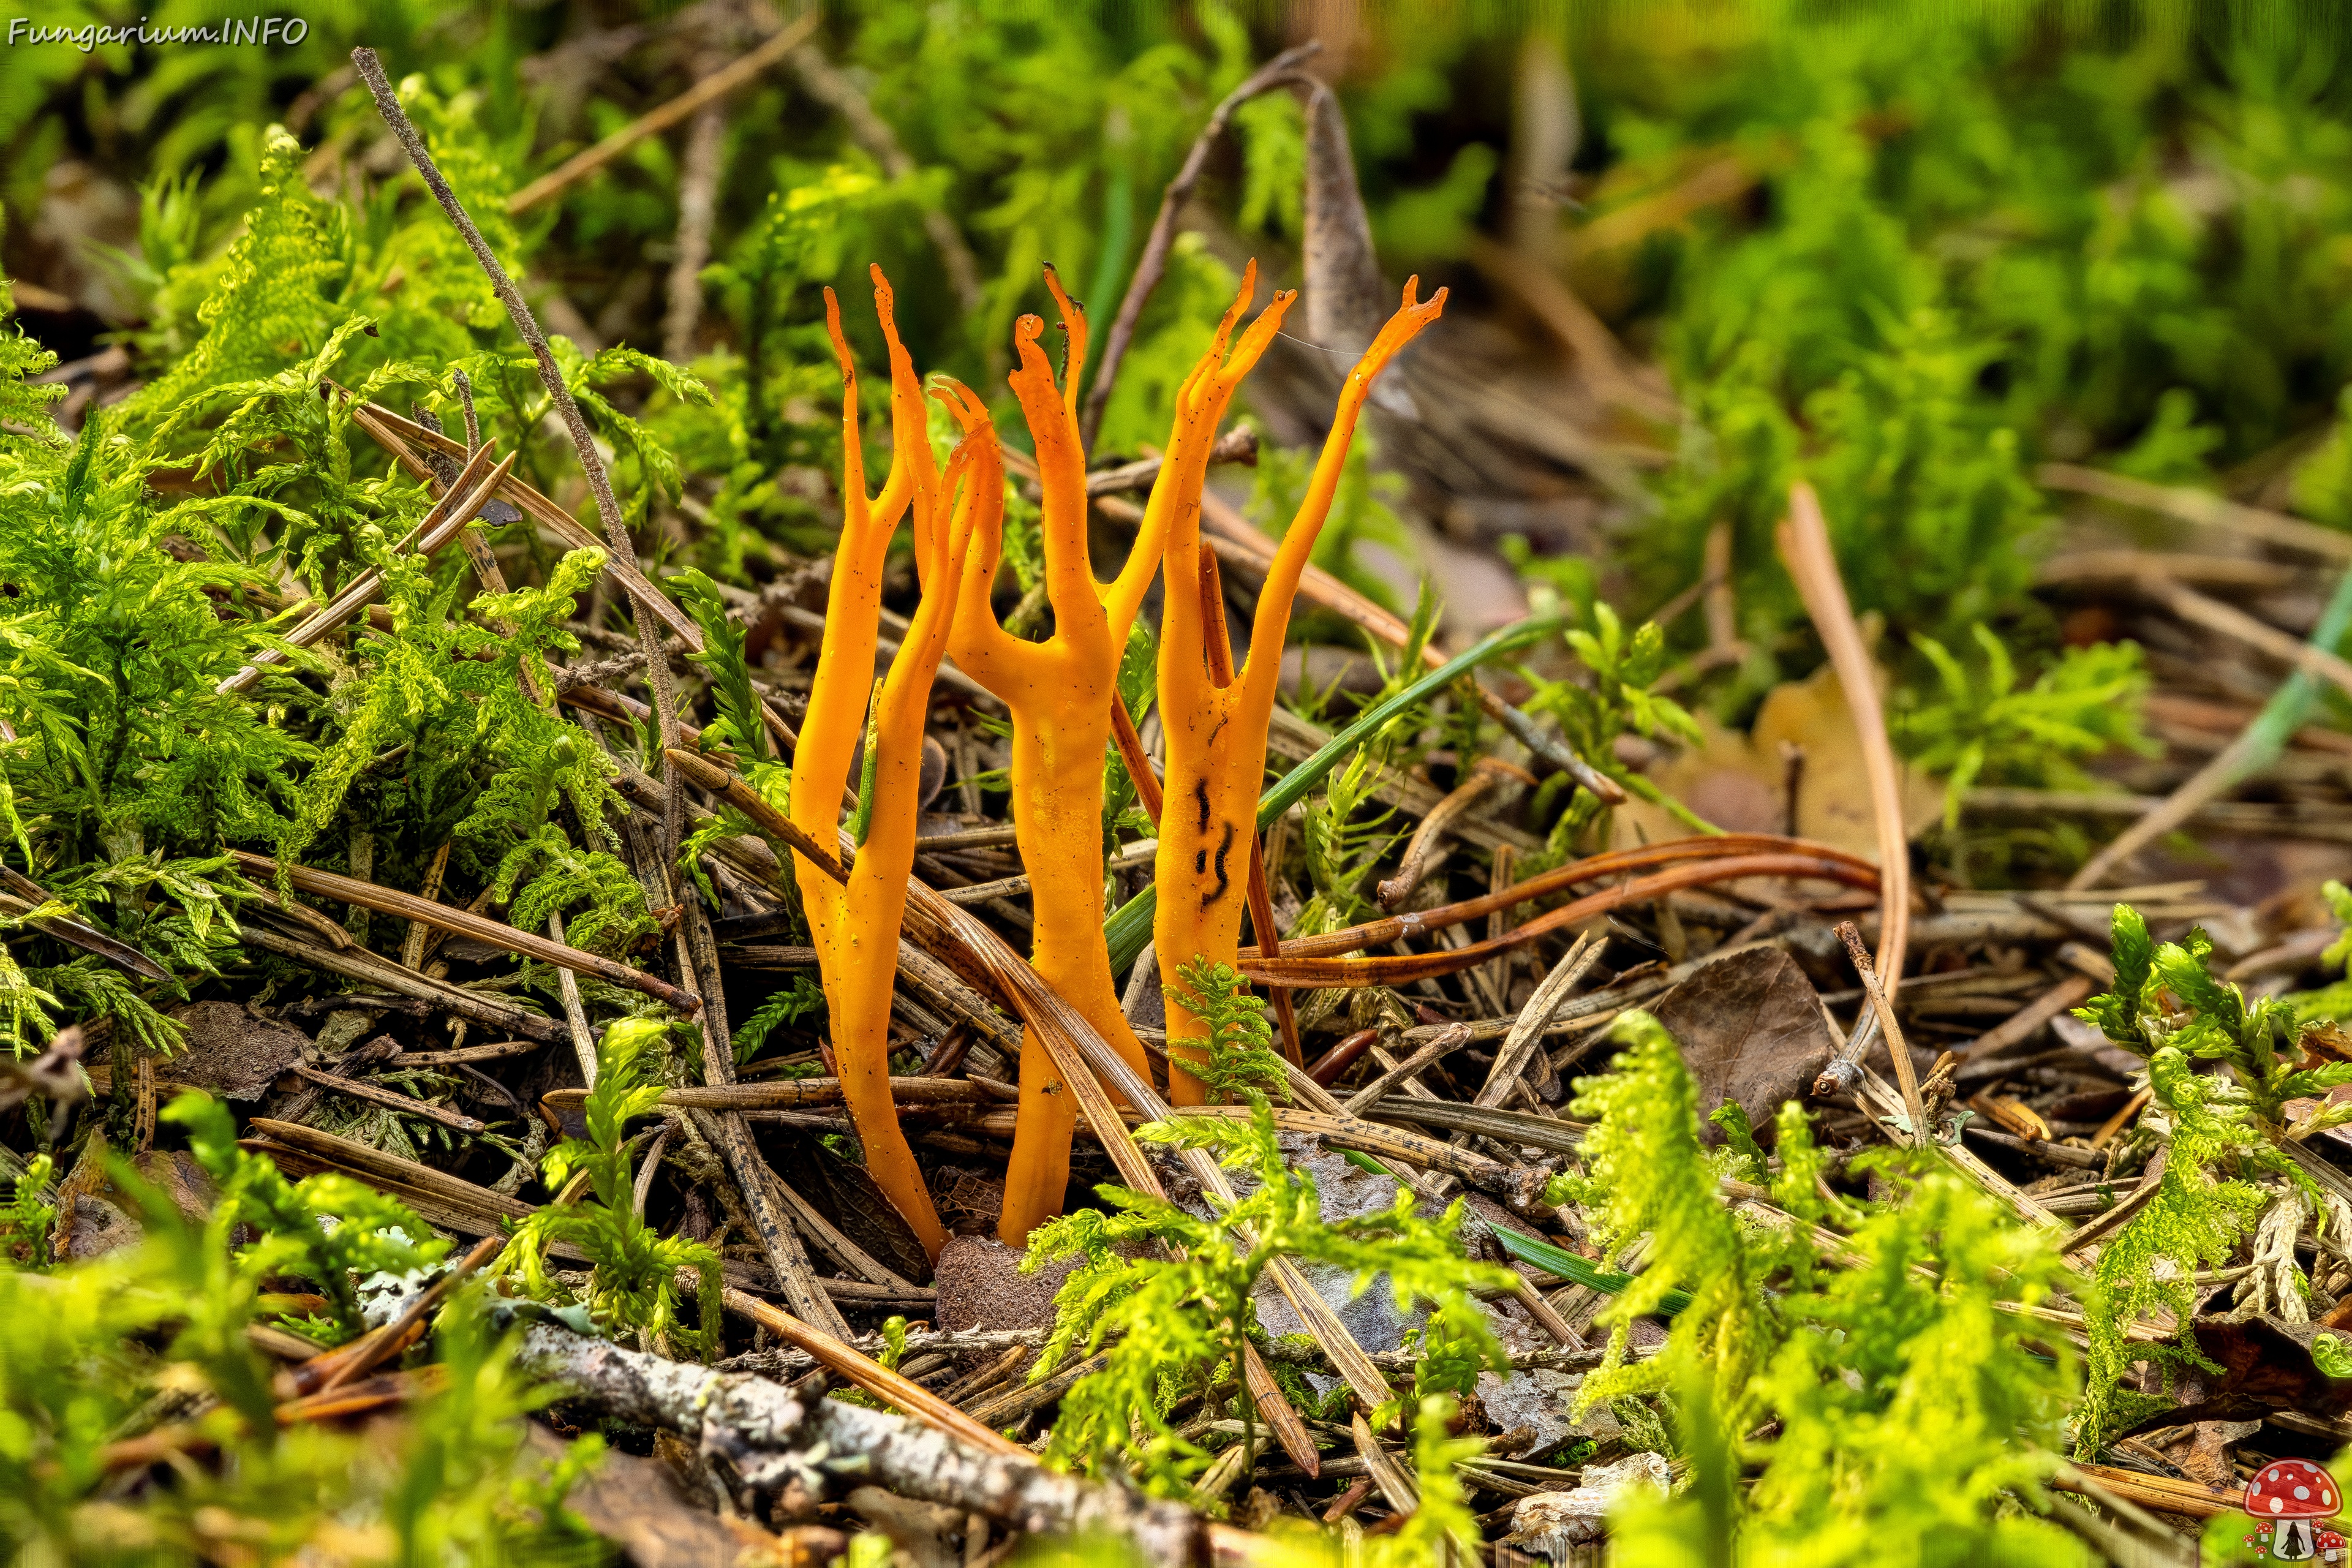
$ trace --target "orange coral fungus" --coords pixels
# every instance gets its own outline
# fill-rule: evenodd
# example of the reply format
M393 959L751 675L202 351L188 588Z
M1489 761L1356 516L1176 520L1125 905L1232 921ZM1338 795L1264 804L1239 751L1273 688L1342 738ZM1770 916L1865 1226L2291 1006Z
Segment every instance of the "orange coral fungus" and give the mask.
M1068 341L1061 385L1039 344L1045 324L1035 314L1022 317L1014 329L1020 363L1010 378L1034 441L1043 493L1040 527L1055 634L1042 644L1018 639L1002 629L989 601L1002 546L1001 485L986 479L995 439L983 405L961 386L948 400L971 440L984 444L973 468L973 487L996 496L974 513L975 544L966 565L950 648L960 668L1007 704L1013 721L1011 770L1013 816L1036 921L1032 966L1139 1071L1148 1071L1146 1055L1121 1011L1103 935L1102 778L1121 655L1158 562L1170 515L1163 506L1150 510L1124 568L1109 584L1096 581L1087 551L1086 461L1078 429L1076 394L1087 350L1086 319L1048 268L1046 275ZM999 1235L1019 1246L1034 1226L1062 1212L1076 1106L1048 1053L1033 1034L1024 1034L1020 1073L1020 1104Z
M1199 500L1217 426L1233 392L1265 351L1296 294L1279 293L1224 359L1247 289L1222 321L1212 350L1180 391L1174 429L1151 505L1170 517L1165 553L1167 582L1159 667L1159 704L1168 748L1156 875L1155 946L1164 975L1197 956L1230 964L1236 957L1269 724L1293 597L1336 490L1354 428L1373 380L1389 361L1443 310L1445 290L1417 305L1415 279L1406 282L1401 305L1348 377L1307 495L1278 548L1256 605L1248 661L1228 679L1230 645L1213 648L1202 595L1191 588L1202 581ZM1179 1063L1204 1059L1202 1022L1171 996L1168 1008L1171 1101L1199 1104L1203 1086Z
M893 465L881 497L868 500L859 442L856 381L833 292L825 290L827 322L845 377L843 427L845 516L830 587L822 648L794 761L791 804L793 823L820 845L837 843L839 807L871 715L872 756L865 833L845 886L803 860L796 863L798 883L818 954L845 1100L865 1149L867 1169L936 1258L945 1234L897 1118L888 1081L888 1028L900 922L914 858L924 723L932 680L946 648L978 485L966 486L953 520L941 515L971 466L973 443L958 449L943 479L934 478L920 397L893 399ZM907 635L878 689L873 676L885 557L899 518L910 506L929 584ZM876 306L898 361L889 286L875 268Z

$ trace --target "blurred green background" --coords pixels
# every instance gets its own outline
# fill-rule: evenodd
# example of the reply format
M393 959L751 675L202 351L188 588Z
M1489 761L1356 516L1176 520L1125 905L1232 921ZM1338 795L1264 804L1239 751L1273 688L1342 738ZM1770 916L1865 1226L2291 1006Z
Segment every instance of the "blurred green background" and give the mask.
M797 470L835 462L819 283L858 300L868 260L888 268L917 357L1007 402L1001 378L1014 315L1045 305L1039 264L1052 261L1103 327L1128 284L1165 186L1219 97L1283 47L1319 39L1311 69L1336 88L1381 268L1391 285L1413 270L1454 290L1433 358L1492 402L1454 411L1434 452L1401 413L1375 430L1384 477L1357 484L1320 558L1406 609L1416 563L1430 559L1456 630L1517 614L1527 596L1608 595L1637 618L1700 580L1709 531L1728 535L1739 658L1698 673L1727 716L1819 657L1769 544L1789 479L1801 470L1822 489L1857 607L1949 643L1989 622L2036 668L2064 634L2027 591L2054 510L2035 466L2053 460L2225 489L2335 526L2352 525L2352 456L2336 426L2352 353L2352 108L2340 16L2318 8L2055 4L1972 8L1774 3L1569 7L1142 5L1085 8L941 2L828 8L802 54L495 229L552 326L589 351L623 342L694 367L719 395L711 408L683 406L646 374L615 374L609 393L677 453L684 500L642 505L652 552L758 577L774 544L809 546L824 524ZM119 345L131 383L152 377L202 333L196 312L267 183L293 169L316 207L317 301L284 351L292 364L354 312L387 319L339 374L405 354L444 363L508 341L352 77L349 47L377 47L480 210L752 48L787 19L760 5L446 6L406 1L313 8L297 47L21 45L0 50L5 257L23 327L71 361ZM1167 400L1249 255L1279 284L1300 279L1307 135L1297 93L1253 99L1213 150L1101 429L1098 462L1163 437ZM1315 377L1276 363L1257 409L1277 446L1314 438ZM31 18L49 26L138 20L131 12L67 4ZM151 27L214 20L211 7L171 3L142 14ZM1710 643L1702 615L1680 613L1668 640L1686 651ZM1262 516L1296 475L1277 459L1257 479ZM863 308L846 313L861 353L879 355ZM271 124L299 144L272 163Z

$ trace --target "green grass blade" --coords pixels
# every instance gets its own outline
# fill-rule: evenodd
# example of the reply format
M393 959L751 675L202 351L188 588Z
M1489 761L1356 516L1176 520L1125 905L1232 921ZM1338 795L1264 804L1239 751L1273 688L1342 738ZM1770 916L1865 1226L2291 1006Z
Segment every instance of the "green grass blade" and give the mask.
M1632 1277L1601 1268L1560 1247L1498 1225L1488 1226L1511 1258L1591 1289L1612 1294L1620 1292L1632 1283ZM1663 1315L1672 1316L1685 1309L1692 1300L1688 1293L1678 1289L1669 1293L1659 1309Z

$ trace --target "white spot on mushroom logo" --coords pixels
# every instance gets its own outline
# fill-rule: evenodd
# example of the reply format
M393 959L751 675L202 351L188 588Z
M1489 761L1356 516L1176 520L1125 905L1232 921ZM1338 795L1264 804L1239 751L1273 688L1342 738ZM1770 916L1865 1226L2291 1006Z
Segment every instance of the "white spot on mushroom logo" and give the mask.
M2332 1478L2317 1465L2303 1459L2281 1459L2263 1467L2246 1485L2242 1507L2263 1522L2245 1542L2259 1556L2280 1561L2300 1562L2319 1559L2326 1551L2328 1561L2341 1561L2340 1535L2319 1529L2319 1522L2335 1513L2339 1498Z

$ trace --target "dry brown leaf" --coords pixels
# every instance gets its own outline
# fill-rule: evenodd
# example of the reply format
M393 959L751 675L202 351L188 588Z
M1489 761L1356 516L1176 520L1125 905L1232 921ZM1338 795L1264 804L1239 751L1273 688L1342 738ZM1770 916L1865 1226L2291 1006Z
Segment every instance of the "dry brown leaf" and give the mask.
M1698 721L1706 741L1651 769L1650 779L1700 816L1726 831L1778 832L1786 829L1786 745L1801 748L1803 757L1797 800L1796 835L1876 860L1877 845L1860 740L1834 671L1826 666L1805 680L1781 684L1767 695L1749 733L1742 737L1703 714ZM1636 800L1614 810L1614 846L1622 847L1687 836L1689 829L1661 807ZM1906 834L1915 836L1939 818L1945 803L1942 784L1906 766L1901 772Z
M1769 1142L1780 1104L1799 1096L1828 1062L1834 1048L1815 990L1797 963L1780 948L1764 947L1739 952L1705 966L1661 997L1651 1010L1679 1045L1696 1081L1698 1109L1703 1118L1727 1100L1738 1101L1759 1138ZM1710 1123L1701 1129L1706 1142L1722 1142L1722 1133Z

